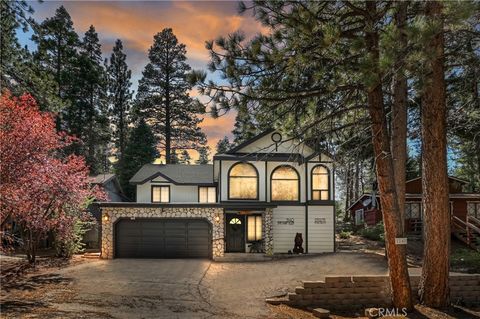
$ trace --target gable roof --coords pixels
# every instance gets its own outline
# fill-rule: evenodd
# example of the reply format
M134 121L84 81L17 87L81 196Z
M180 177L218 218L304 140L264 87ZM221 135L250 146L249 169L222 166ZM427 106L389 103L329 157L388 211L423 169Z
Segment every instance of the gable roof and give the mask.
M111 174L111 173L109 174L99 174L94 176L90 176L90 181L92 184L96 184L103 185L107 183L112 179L115 178L115 174Z
M452 176L448 176L448 179L453 180L459 182L463 184L467 184L469 182L464 180L463 180L459 178ZM422 176L420 176L415 178L405 181L407 182L405 183L408 183L422 178Z
M271 128L257 135L252 138L247 140L232 148L227 151L226 154L236 153L238 151L248 145L249 145L263 137L275 131L275 129Z
M213 165L209 164L199 165L171 164L145 164L130 180L130 184L143 184L159 176L175 184L186 185L199 185L197 184L205 185L214 184L213 177Z

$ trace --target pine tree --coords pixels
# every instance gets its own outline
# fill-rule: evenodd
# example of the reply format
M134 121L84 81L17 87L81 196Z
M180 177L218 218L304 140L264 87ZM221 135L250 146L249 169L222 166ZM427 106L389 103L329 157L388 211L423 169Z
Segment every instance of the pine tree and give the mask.
M187 150L183 150L179 159L178 163L181 164L190 164L191 161L191 157Z
M119 161L122 161L127 137L127 132L129 120L129 112L132 95L132 91L130 91L131 83L131 70L128 69L126 62L126 56L123 52L123 45L121 40L117 39L111 55L107 69L108 71L108 86L110 109L110 115L111 123L114 125L113 136L114 143L117 149L117 157Z
M1 70L0 79L0 88L7 89L13 94L19 96L26 92L30 93L36 100L42 110L57 111L63 108L65 104L57 95L57 85L52 75L42 70L34 60L32 55L27 48L21 48L16 35L16 31L20 28L24 32L34 28L36 25L30 15L34 13L32 7L25 1L16 1L6 0L0 2L0 45L0 66Z
M132 130L126 144L123 162L119 162L116 166L116 173L119 179L119 181L125 193L130 199L134 199L135 195L135 190L134 186L130 185L129 181L138 170L144 165L153 162L158 156L158 152L156 146L157 143L154 134L144 120L140 120Z
M227 136L225 136L225 137L217 142L216 147L216 153L218 154L222 154L227 152L232 146Z
M196 164L208 164L209 161L210 149L207 145L206 147L203 147L198 150L199 156L198 161L197 159Z
M102 63L101 48L98 37L94 27L90 26L89 30L86 32L81 44L81 48L78 60L78 76L72 89L78 92L73 105L67 111L66 124L70 131L82 139L82 146L79 153L85 156L87 164L90 168L93 175L103 171L103 162L107 149L107 144L109 140L109 126L107 114L106 77L106 73Z
M205 107L196 100L192 99L187 92L193 87L187 80L187 76L191 68L186 62L186 45L179 43L171 28L167 28L154 36L154 42L150 49L148 54L150 61L144 69L142 78L139 82L136 109L136 115L146 119L159 140L160 148L164 150L167 164L172 162L171 154L173 149L181 150L188 149L198 149L206 144L206 137L199 127L201 120L198 115L205 112Z
M171 160L170 163L165 163L168 164L179 164L180 162L180 160L178 156L177 151L176 149L172 149L171 156L170 155Z
M237 114L235 120L234 128L232 132L234 137L233 144L237 145L245 141L250 139L255 136L257 132L256 125L254 124L254 120L252 116L246 107L240 104L237 108Z
M57 87L57 96L63 99L68 99L72 84L75 78L76 74L74 67L78 56L78 50L80 43L78 36L73 28L73 23L70 16L64 7L60 6L56 11L54 16L43 21L36 29L32 39L37 44L38 48L35 57L42 69L46 72L53 74Z

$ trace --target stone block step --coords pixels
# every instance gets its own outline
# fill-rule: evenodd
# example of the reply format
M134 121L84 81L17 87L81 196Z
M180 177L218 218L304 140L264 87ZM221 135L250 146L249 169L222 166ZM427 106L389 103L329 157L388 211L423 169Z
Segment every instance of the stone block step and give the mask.
M322 308L316 308L312 310L312 313L315 317L320 318L330 318L330 311L326 309Z

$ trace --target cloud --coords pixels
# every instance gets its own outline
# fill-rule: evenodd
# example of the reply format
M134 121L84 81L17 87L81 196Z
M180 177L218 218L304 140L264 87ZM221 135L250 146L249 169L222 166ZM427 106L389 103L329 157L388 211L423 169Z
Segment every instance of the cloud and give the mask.
M53 16L57 6L64 5L72 17L77 32L81 37L90 25L94 25L101 41L104 56L108 57L117 38L122 39L127 57L127 62L133 73L132 77L133 87L136 88L143 69L148 62L147 52L153 41L153 35L170 26L180 42L186 44L188 62L194 68L205 68L209 60L209 55L205 47L205 41L212 40L222 35L224 36L240 29L249 37L266 30L249 14L240 16L237 12L237 3L229 1L222 2L218 1L204 2L190 1L156 2L124 1L114 2L64 1L66 2L47 2L35 5L37 21ZM215 120L206 114L201 126L208 138L209 144L213 151L218 140L226 135L230 137L236 113L232 112ZM191 91L192 96L197 95Z

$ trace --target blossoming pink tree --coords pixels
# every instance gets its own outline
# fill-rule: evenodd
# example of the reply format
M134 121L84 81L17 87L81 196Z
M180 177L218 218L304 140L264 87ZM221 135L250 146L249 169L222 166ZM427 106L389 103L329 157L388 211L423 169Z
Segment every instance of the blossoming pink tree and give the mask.
M67 157L62 156L62 150L71 143L74 139L61 132L56 132L54 117L51 113L41 112L33 98L27 94L18 98L11 96L8 92L4 92L0 98L0 208L0 221L3 229L5 223L13 221L20 228L24 249L30 263L34 263L36 250L39 241L52 231L61 239L71 235L75 220L87 218L86 205L94 198L104 198L104 192L90 186L88 177L89 171L82 157L72 155Z

